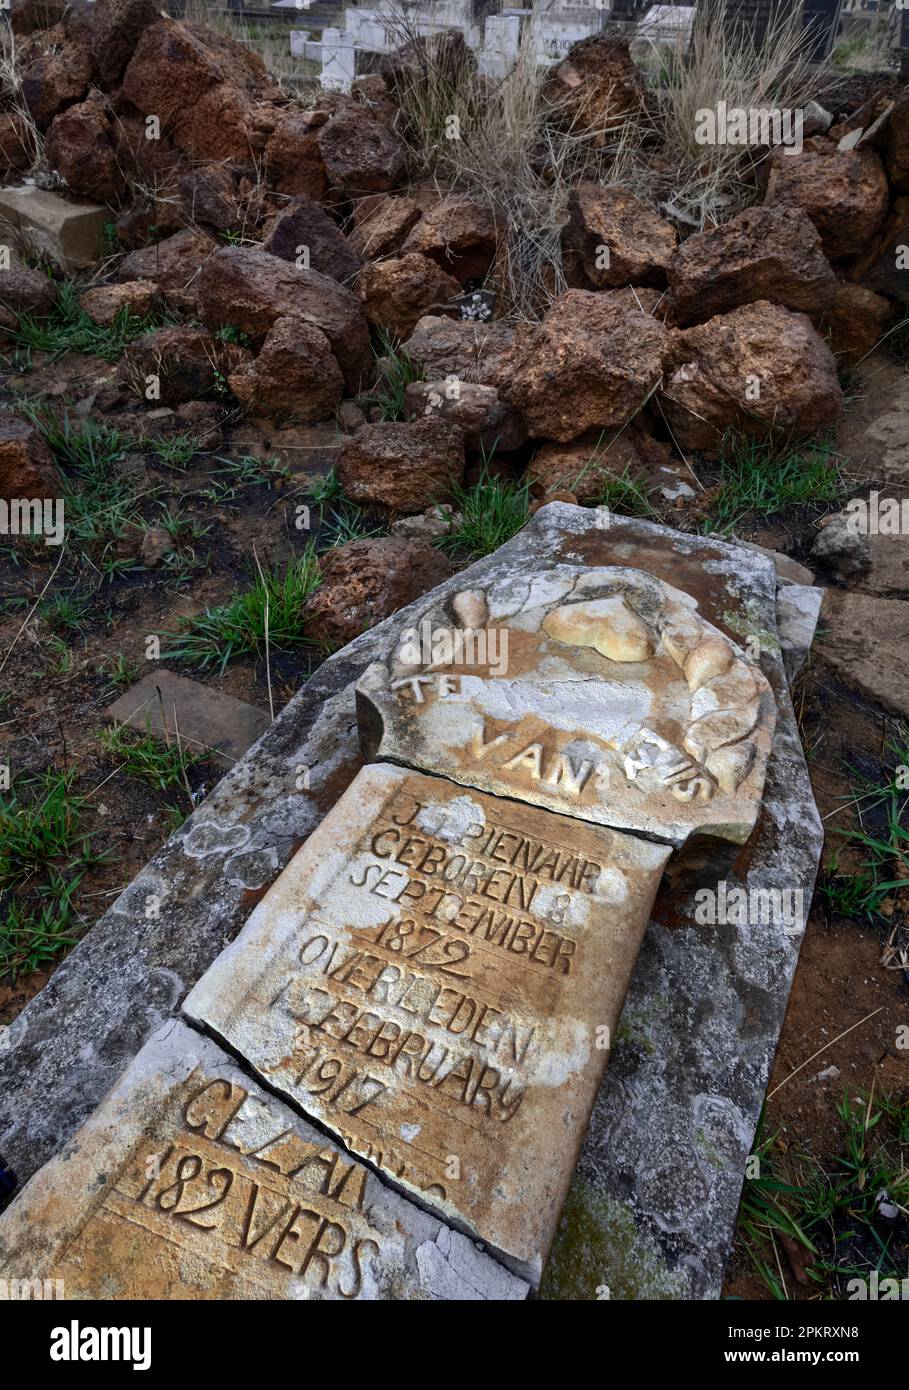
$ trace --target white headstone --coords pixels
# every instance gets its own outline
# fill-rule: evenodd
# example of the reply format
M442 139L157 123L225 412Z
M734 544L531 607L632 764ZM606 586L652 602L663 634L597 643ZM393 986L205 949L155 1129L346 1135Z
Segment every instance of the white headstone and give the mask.
M327 28L323 30L321 47L322 57L321 85L324 89L345 92L349 92L355 73L355 53L354 46L348 35L337 29Z

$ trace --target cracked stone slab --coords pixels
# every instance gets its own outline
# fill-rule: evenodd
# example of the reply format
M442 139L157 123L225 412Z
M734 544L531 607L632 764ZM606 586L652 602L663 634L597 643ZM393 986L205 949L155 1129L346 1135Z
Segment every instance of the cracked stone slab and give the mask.
M361 736L368 755L439 773L490 793L521 799L588 821L654 836L677 846L698 833L744 843L757 818L775 719L775 701L765 676L744 650L697 612L697 600L640 569L562 563L529 573L521 564L491 584L429 601L414 624L409 618L390 645L389 655L366 670L357 687Z
M380 764L364 768L267 894L245 927L188 996L183 1011L250 1063L255 1071L403 1187L494 1248L530 1279L538 1278L555 1229L669 848L465 789L446 781Z
M717 1298L736 1216L741 1185L798 955L799 938L763 928L718 929L695 922L693 894L700 885L717 886L717 864L681 866L657 898L541 1289L549 1297L593 1299L604 1282L616 1297ZM178 1011L183 997L245 923L258 900L352 780L360 766L354 685L369 664L386 656L391 635L426 608L422 600L358 638L318 668L259 741L137 876L12 1023L0 1049L0 1150L23 1181L53 1155L91 1112L155 1028ZM510 543L438 587L441 600L468 588L485 588L522 564L530 575L559 564L639 567L696 598L703 617L758 657L776 697L778 716L758 824L745 847L732 847L731 882L759 886L798 886L810 898L822 836L789 699L774 611L776 577L770 560L715 537L693 537L639 519L613 517L607 530L588 509L552 502Z
M105 713L107 718L170 743L179 740L193 755L211 752L219 766L230 768L268 728L270 720L267 712L195 681L175 674L163 668L147 674L114 702Z
M13 1278L62 1280L66 1299L514 1300L524 1298L528 1286L469 1241L385 1186L378 1177L249 1079L217 1045L175 1020L165 1025L141 1050L116 1086L59 1155L38 1172L0 1219L0 1275Z

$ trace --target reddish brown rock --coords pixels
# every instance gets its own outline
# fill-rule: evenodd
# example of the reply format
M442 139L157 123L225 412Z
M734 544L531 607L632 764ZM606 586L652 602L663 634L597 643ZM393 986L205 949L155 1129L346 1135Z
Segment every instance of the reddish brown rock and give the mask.
M469 452L510 452L520 447L527 438L526 426L520 415L512 408L500 401L496 387L442 380L413 382L407 386L405 396L405 413L408 419L437 418L457 426L465 436L465 446Z
M157 329L140 337L127 346L122 362L122 377L131 382L140 396L157 401L162 405L175 405L197 400L211 392L251 355L247 350L236 345L223 343L205 329L181 326ZM150 377L157 378L158 394L151 397L146 396Z
M482 279L488 272L495 256L497 245L497 222L491 206L461 194L452 194L442 199L416 223L403 245L402 256L414 251L429 258L462 284L471 279Z
M667 266L676 248L677 235L673 227L626 188L583 182L572 192L569 202L569 224L565 238L566 248L579 258L586 278L594 288L604 289L629 285L665 284Z
M271 225L263 242L263 249L279 258L303 266L344 284L351 285L361 268L361 260L334 222L320 206L310 202L301 200L277 216Z
M158 289L154 282L137 280L118 284L97 286L83 292L80 296L80 305L92 320L102 326L111 326L120 314L125 311L138 318L148 316L158 303Z
M543 87L543 95L563 124L574 130L590 129L617 134L626 121L639 115L644 105L642 76L631 58L626 38L595 34L573 45L563 60L551 69Z
M313 270L302 270L258 248L222 247L206 263L199 276L199 300L203 322L212 328L230 324L245 332L257 343L261 343L277 318L288 317L303 319L325 332L342 371L347 389L354 395L371 372L373 360L366 321L358 298L343 286Z
M896 199L879 235L871 241L850 271L850 279L858 280L868 288L886 295L903 305L909 301L909 256L906 249L909 245L909 196Z
M0 178L6 179L13 174L27 172L36 158L37 150L29 136L28 124L22 117L14 113L6 112L0 114Z
M460 284L440 268L435 262L415 253L368 264L363 268L359 283L360 294L368 321L401 341L410 335L421 317L442 310L460 291Z
M56 302L58 293L56 283L43 272L26 266L17 255L11 253L9 266L0 270L0 303L16 315L27 314L36 317L47 317Z
M461 431L445 421L425 418L407 423L391 422L366 425L347 441L337 463L337 475L348 496L358 502L378 505L392 511L408 514L422 512L429 503L448 499L452 481L461 481L464 470L464 443Z
M84 101L68 107L54 118L47 137L46 152L49 165L62 176L73 193L97 201L115 204L125 190L123 178L118 166L112 138L112 120L102 97L91 96Z
M63 20L68 7L68 0L11 0L8 8L9 22L13 32L17 35L25 35L49 29Z
M385 537L353 541L338 547L321 558L323 582L306 603L306 633L314 640L337 646L344 645L439 584L450 575L450 565L443 553L425 541L396 537Z
M879 156L871 149L825 152L806 149L797 155L778 153L773 154L765 200L766 206L797 206L807 214L819 232L824 252L832 260L856 254L864 250L868 242L879 230L887 211L889 196L887 181Z
M203 160L222 160L240 164L253 163L264 156L268 141L275 128L276 116L272 106L254 100L244 91L226 82L211 87L196 101L178 112L173 120L172 135L175 146L193 158Z
M629 510L646 511L650 493L673 471L672 458L668 446L632 426L614 435L601 431L592 431L567 444L547 443L537 451L527 469L527 475L532 495L552 501L557 493L570 491L580 504L597 504L612 494L606 491L618 478L627 488L628 500L639 505Z
M58 112L84 96L88 89L93 69L90 41L68 33L62 23L47 31L36 34L21 43L18 55L22 97L36 123L42 128L47 126Z
M200 25L163 18L143 30L124 74L122 96L144 115L158 115L162 128L174 117L191 111L210 88L224 84L252 98L269 99L276 94L262 59L251 49Z
M663 409L677 443L683 448L713 448L725 431L732 428L752 437L764 437L775 432L784 437L810 434L836 423L842 400L834 358L806 316L761 300L715 317L707 323L673 334L672 353L662 397Z
M42 437L32 426L14 416L0 415L0 498L6 500L36 497L55 498L60 490L60 477L49 449Z
M354 215L354 228L347 238L351 247L363 260L379 259L397 253L421 215L419 204L411 198L382 195L371 195L360 203Z
M891 115L886 129L885 160L890 181L898 192L909 193L909 89L904 88Z
M351 194L388 191L394 188L402 178L406 165L406 148L399 136L383 123L355 109L340 111L318 130L317 139L330 187Z
M593 428L616 429L631 419L644 404L661 377L670 342L669 331L654 318L615 299L589 291L569 290L559 297L540 324L518 330L514 346L497 367L494 381L502 397L525 415L531 435L566 443Z
M189 311L197 310L200 275L203 267L215 252L215 243L200 233L185 228L165 240L133 252L124 258L118 272L121 280L150 280L156 283L162 296L177 308Z
M302 195L315 201L322 198L328 190L328 181L317 137L319 124L324 124L324 113L290 111L279 117L275 128L266 145L265 161L270 181L278 192L290 195Z
M492 383L499 364L514 342L514 330L504 324L493 322L483 324L427 315L419 320L412 334L402 347L427 380L455 377L464 382Z
M313 325L297 318L278 318L272 326L256 359L245 364L228 377L229 385L235 396L255 414L267 417L287 417L303 423L311 423L332 417L342 397L344 383L342 374L325 333Z
M237 180L228 168L221 164L212 164L181 175L178 184L183 214L190 223L204 225L219 230L232 230L240 227L241 215Z
M822 338L827 342L839 366L853 367L876 347L884 337L895 316L893 306L887 299L860 285L837 281L834 297L825 307L819 308L809 315Z
M96 69L102 81L109 85L119 78L137 45L141 33L161 17L161 7L153 0L95 0L92 37L92 51Z
M794 310L812 312L833 297L837 282L822 249L819 233L805 212L797 206L751 207L718 227L688 236L671 260L668 271L670 298L679 324L695 323L762 298Z

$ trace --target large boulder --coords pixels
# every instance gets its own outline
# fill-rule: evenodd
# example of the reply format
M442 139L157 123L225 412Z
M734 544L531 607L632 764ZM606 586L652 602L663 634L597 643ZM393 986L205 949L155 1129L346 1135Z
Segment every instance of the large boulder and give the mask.
M344 379L327 336L320 328L298 318L284 317L275 320L256 359L246 363L229 375L228 382L234 395L257 416L292 418L302 423L311 423L332 417L343 395Z
M53 498L59 494L60 478L51 453L42 436L30 425L14 416L0 415L0 500L37 497Z
M96 0L93 7L92 50L95 67L103 83L110 85L121 76L144 30L161 17L161 8L156 0Z
M410 337L403 345L404 351L426 379L456 378L462 382L492 383L500 362L514 344L514 330L507 325L495 322L479 323L428 315L418 321Z
M566 252L579 260L587 280L595 289L606 289L628 285L661 285L665 283L667 266L676 248L678 238L675 229L628 189L583 181L569 196L569 222L564 239Z
M424 540L401 537L359 539L340 546L321 557L322 582L306 603L306 632L310 638L334 646L342 646L444 581L450 575L450 564L443 553Z
M669 332L661 322L616 298L583 290L569 290L559 297L540 324L519 329L513 347L497 367L494 381L503 397L525 416L531 435L565 443L593 428L617 429L631 419L644 404L661 378L670 342Z
M324 112L301 112L293 110L279 115L265 148L265 163L270 183L278 192L289 195L301 195L316 201L328 192L328 180L318 140L318 128L327 120Z
M346 494L354 501L381 506L387 510L407 514L422 512L429 503L448 499L452 482L461 482L464 470L464 440L460 429L445 421L433 418L423 418L412 422L389 422L366 425L348 440L338 459L337 474Z
M269 99L277 94L261 57L253 50L200 25L180 22L165 17L143 29L123 76L122 97L144 115L157 115L162 127L173 118L190 112L211 88L224 83L251 98Z
M804 148L799 154L775 152L772 158L765 199L767 206L796 206L806 213L819 232L824 252L832 260L847 257L863 251L869 241L879 230L887 212L889 197L887 179L879 156L871 149L833 151Z
M354 226L348 237L352 249L365 260L379 259L394 254L399 251L411 230L420 219L421 211L418 201L406 196L370 195L360 201L354 211Z
M465 436L465 445L469 453L484 452L488 457L494 450L500 453L513 451L523 444L527 436L526 424L516 410L502 403L495 387L466 382L451 383L442 380L412 382L405 389L405 413L408 419L437 418L457 426Z
M662 406L676 442L683 448L713 448L726 430L734 429L752 437L807 435L835 424L842 400L834 358L806 316L761 300L674 334L668 376L662 392Z
M790 309L811 312L834 298L837 281L822 249L819 233L806 213L799 206L750 207L718 227L691 235L683 242L668 265L669 291L677 322L687 324L701 322L723 312L760 299L770 300Z
M433 261L422 255L412 253L366 265L361 272L359 286L365 312L369 321L399 341L408 337L422 317L443 309L461 290L459 282L445 272Z
M340 283L350 285L356 278L361 266L361 260L335 223L322 208L315 204L301 199L282 213L271 223L263 243L263 249L271 254L289 262L301 264Z
M216 251L202 267L197 285L202 321L211 328L230 324L246 333L255 343L262 343L277 318L287 317L303 319L324 331L342 371L347 389L355 395L371 370L372 356L367 325L358 297L337 282L313 270L301 269L259 248L224 247Z
M579 133L589 130L602 133L605 139L616 136L624 123L642 112L644 105L644 86L641 74L630 55L628 42L625 38L595 33L573 45L564 58L548 72L542 91L544 100L552 106L552 115L572 131Z
M24 39L19 47L18 58L21 75L21 95L37 125L44 129L58 112L85 96L92 76L93 62L89 36L75 32L68 32L64 22L48 30Z
M215 243L202 233L185 229L164 240L130 253L121 263L118 273L121 281L142 280L155 282L162 296L176 308L194 313L198 307L199 284L202 268L215 252Z
M100 95L92 94L86 100L70 106L56 115L50 127L46 142L46 154L49 165L62 176L72 193L100 202L115 204L125 191L123 177L118 165L112 137L113 122L108 106Z
M492 206L461 194L450 194L425 213L413 228L402 247L402 256L414 252L430 258L461 283L485 277L491 266L497 250L497 221Z
M400 137L386 125L359 109L340 109L317 133L317 142L330 186L345 193L354 194L389 191L399 183L405 172L407 157L406 147Z

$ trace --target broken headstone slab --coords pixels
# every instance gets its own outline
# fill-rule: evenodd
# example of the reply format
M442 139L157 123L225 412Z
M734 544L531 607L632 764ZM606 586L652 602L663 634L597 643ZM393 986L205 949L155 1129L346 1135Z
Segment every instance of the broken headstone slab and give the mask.
M59 1155L38 1172L0 1219L0 1275L21 1280L62 1279L66 1299L521 1299L527 1286L473 1244L389 1189L370 1171L257 1086L214 1043L172 1020L146 1044L112 1091Z
M369 666L356 687L361 739L366 754L445 775L464 785L529 802L588 821L650 835L678 846L697 831L740 843L748 838L758 815L775 720L775 699L759 667L735 643L699 615L694 598L635 568L562 565L528 575L515 570L482 589L465 590L433 603L390 644L390 656Z
M263 1077L407 1190L495 1248L523 1275L538 1278L557 1223L669 847L570 820L518 802L497 800L446 781L380 764L364 768L263 899L245 927L188 996L184 1012L223 1039Z
M144 676L105 711L108 719L169 742L179 741L193 754L211 754L218 765L231 768L270 725L267 712L238 699L162 668Z

